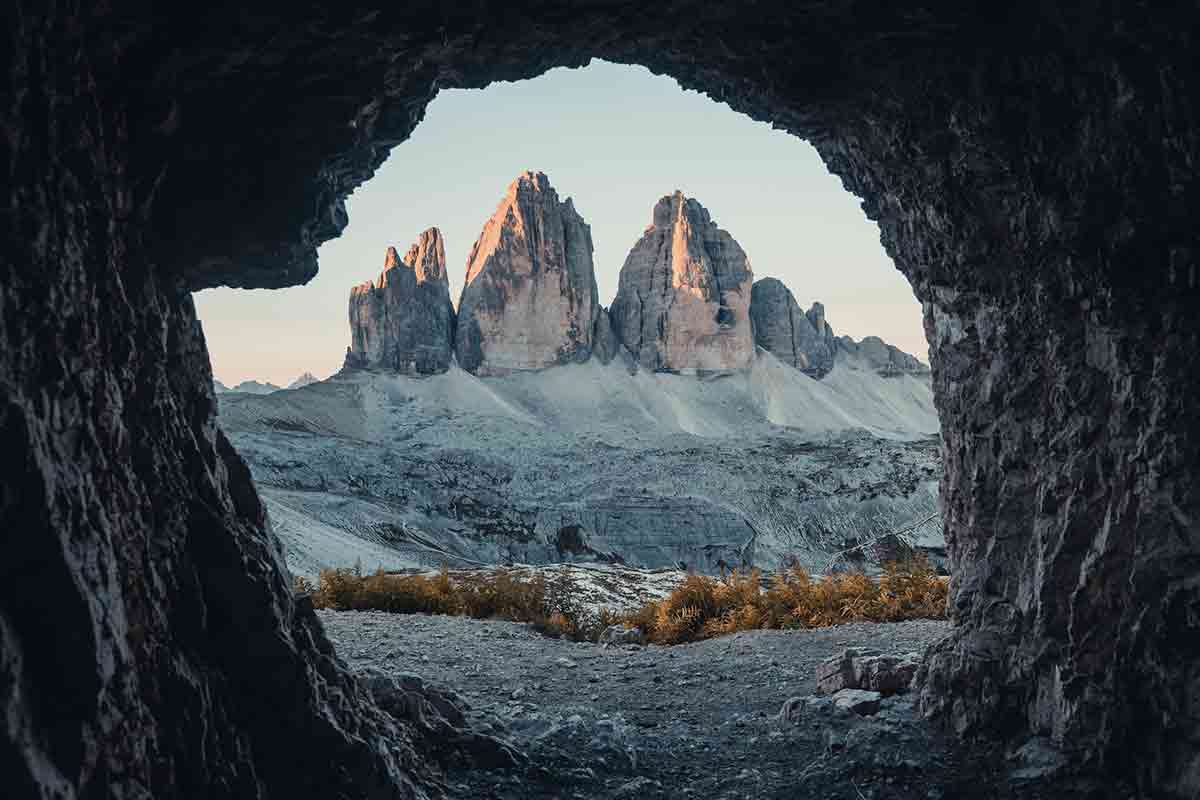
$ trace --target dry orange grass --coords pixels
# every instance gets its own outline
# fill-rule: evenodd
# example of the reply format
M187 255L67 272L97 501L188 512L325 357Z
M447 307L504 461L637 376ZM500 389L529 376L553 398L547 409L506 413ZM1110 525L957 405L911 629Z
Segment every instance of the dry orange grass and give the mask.
M825 627L855 621L890 622L920 618L945 619L949 583L935 573L922 557L908 561L887 563L878 579L862 573L840 573L813 580L804 569L794 565L776 574L765 589L759 571L733 573L718 578L690 575L681 586L664 599L651 603L621 618L625 624L641 628L650 642L673 644L709 638L745 630Z
M833 574L814 580L798 565L782 569L764 588L760 571L730 573L719 578L690 575L668 596L621 615L604 609L596 613L581 604L570 576L520 579L507 569L456 581L444 570L435 576L376 573L364 576L359 569L322 570L317 585L298 577L295 588L310 594L317 608L459 615L527 622L550 635L594 642L607 626L617 624L641 628L648 641L668 645L711 638L744 630L823 627L855 621L888 622L922 618L945 619L949 583L935 573L922 557L907 561L887 563L878 579L859 572Z
M388 574L381 570L367 575L356 569L322 569L316 585L301 576L295 582L297 591L310 594L315 607L338 610L376 610L394 613L420 613L469 616L482 619L493 618L529 623L548 635L566 637L577 640L595 640L604 628L617 622L617 615L606 610L595 612L581 605L574 584L567 575L548 581L538 575L523 580L507 569L485 575L454 581L445 569L433 576Z

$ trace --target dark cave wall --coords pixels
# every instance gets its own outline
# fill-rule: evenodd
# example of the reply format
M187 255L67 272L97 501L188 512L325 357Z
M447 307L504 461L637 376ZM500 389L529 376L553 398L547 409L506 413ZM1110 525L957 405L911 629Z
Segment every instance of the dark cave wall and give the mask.
M216 427L208 357L190 297L145 255L142 226L131 206L131 100L103 79L122 66L120 48L90 46L86 27L31 15L13 20L5 35L15 47L6 68L0 149L6 203L0 235L0 712L0 795L13 798L88 798L419 797L415 781L430 782L408 742L409 732L381 713L338 663L310 606L294 601L282 557L244 463Z
M810 140L880 226L884 244L924 304L945 450L944 507L954 580L955 634L927 658L921 700L930 715L965 735L1050 735L1080 762L1134 776L1145 792L1187 798L1200 791L1200 653L1200 410L1193 368L1198 342L1197 13L1192 5L889 3L582 2L210 6L17 4L6 11L1 151L7 198L0 269L0 530L9 558L0 563L0 771L27 786L98 794L110 782L130 795L273 796L299 791L401 797L431 783L412 751L335 663L318 625L294 601L248 474L215 427L208 360L187 290L217 285L272 287L307 281L316 271L316 247L347 224L343 201L414 128L437 89L525 77L595 56L646 65Z
M1200 790L1199 665L1200 582L1200 407L1190 366L1200 346L1196 213L1200 206L1196 88L1183 79L1192 41L1166 33L1162 19L1139 30L1115 26L1034 54L987 52L957 80L958 91L927 92L928 118L899 103L890 120L857 127L851 145L818 145L881 225L884 243L924 304L946 467L941 491L952 567L955 634L926 657L921 705L956 731L1018 739L1030 733L1049 736L1081 764L1137 777L1141 790L1159 796L1193 797ZM912 155L909 164L878 172L869 165L887 152Z

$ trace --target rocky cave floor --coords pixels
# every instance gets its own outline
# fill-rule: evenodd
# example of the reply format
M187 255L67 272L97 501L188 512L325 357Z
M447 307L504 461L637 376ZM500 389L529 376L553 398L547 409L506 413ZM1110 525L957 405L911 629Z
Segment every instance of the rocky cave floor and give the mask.
M886 698L877 714L865 717L835 707L827 700L787 701L814 695L816 664L852 646L896 654L920 652L947 632L945 622L917 621L894 624L854 624L809 631L756 631L675 647L605 646L546 638L524 624L450 617L321 611L320 616L340 656L356 671L367 673L416 673L464 710L468 726L500 738L521 754L513 764L440 752L451 798L820 798L859 800L879 798L1051 798L1100 796L1087 781L1051 786L1043 782L1054 757L1035 746L1024 748L1018 761L998 751L957 747L917 718L910 694Z

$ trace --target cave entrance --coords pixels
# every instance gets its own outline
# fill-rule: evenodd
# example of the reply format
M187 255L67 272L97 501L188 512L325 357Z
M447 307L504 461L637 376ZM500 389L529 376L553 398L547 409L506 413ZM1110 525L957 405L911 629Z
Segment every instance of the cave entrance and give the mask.
M1134 780L1129 796L1195 797L1200 788L1197 552L1200 393L1195 392L1197 269L1196 10L1188 4L1095 9L1095 4L806 4L585 2L327 7L295 3L245 10L177 4L139 11L26 3L9 15L1 172L9 192L0 273L1 529L15 537L0 596L0 695L10 720L0 733L0 763L18 795L415 795L432 781L420 753L375 747L393 726L332 659L318 624L289 590L247 469L218 427L208 359L190 292L220 286L279 289L314 277L317 248L346 227L345 201L414 130L439 89L526 78L597 56L649 66L809 141L878 224L884 246L922 301L946 459L942 498L954 581L952 635L924 660L920 706L959 733L1000 735L1037 759L1044 736L1073 762Z

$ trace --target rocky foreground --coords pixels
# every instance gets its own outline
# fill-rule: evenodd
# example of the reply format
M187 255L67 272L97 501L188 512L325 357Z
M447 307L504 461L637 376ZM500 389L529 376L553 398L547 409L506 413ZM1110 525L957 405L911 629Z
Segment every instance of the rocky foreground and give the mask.
M948 623L933 621L849 625L806 631L758 631L673 647L612 646L547 639L523 624L452 617L321 611L320 616L340 655L357 673L395 678L465 712L460 724L504 742L485 746L475 739L467 756L443 754L449 793L454 798L780 798L880 798L1070 797L1074 788L1046 790L1037 784L1055 761L1036 743L1013 755L977 751L970 759L916 718L910 694L882 698L878 711L862 715L819 694L816 678L821 664L852 647L902 654L922 650L945 635ZM410 670L431 680L403 677Z

